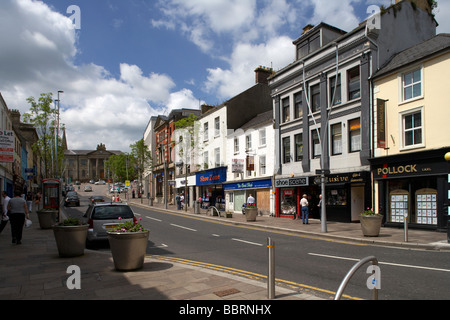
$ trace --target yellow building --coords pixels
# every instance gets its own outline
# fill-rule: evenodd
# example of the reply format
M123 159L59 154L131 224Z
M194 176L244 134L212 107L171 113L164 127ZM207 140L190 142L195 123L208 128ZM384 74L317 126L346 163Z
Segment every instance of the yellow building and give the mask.
M431 39L397 54L373 77L373 144L374 156L371 160L375 208L379 213L383 214L387 226L403 226L405 217L410 227L443 230L447 227L449 201L448 196L449 185L448 178L450 165L444 158L445 154L450 151L450 77L450 34L439 34Z

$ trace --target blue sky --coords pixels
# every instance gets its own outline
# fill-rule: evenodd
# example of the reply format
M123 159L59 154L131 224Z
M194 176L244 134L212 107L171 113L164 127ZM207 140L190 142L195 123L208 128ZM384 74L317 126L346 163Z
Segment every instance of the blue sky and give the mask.
M0 30L9 30L0 34L0 91L10 109L18 109L23 113L30 109L25 99L30 96L39 97L39 93L65 91L61 97L62 121L67 127L69 149L94 149L103 142L109 150L129 151L129 145L140 139L151 116L168 113L175 108L198 108L200 103L219 104L254 85L254 69L260 65L272 67L277 70L293 61L295 52L292 41L299 37L304 25L325 22L349 32L368 17L367 8L371 5L390 5L390 0L166 0L146 1L142 0L2 0L0 11ZM439 0L437 12L438 32L450 32L450 0ZM75 30L67 9L72 4L81 9L81 29Z

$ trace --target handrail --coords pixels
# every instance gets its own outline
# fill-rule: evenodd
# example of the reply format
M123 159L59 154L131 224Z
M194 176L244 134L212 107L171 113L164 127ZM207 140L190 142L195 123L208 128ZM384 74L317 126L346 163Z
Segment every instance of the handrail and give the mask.
M209 205L208 210L212 209L212 208L216 210L218 217L221 217L219 210L214 206L210 206Z
M335 296L334 300L340 300L341 296L342 296L343 292L349 281L354 274L361 266L370 261L372 261L372 265L378 265L378 260L373 256L369 256L367 257L362 259L352 267L343 280ZM378 300L378 290L375 286L373 289L373 300Z

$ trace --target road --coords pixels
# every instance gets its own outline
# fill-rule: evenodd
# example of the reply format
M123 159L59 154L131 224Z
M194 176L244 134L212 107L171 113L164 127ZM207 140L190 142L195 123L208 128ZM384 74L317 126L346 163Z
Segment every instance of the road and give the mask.
M429 300L450 299L450 252L402 249L329 241L283 232L270 231L252 227L234 226L218 221L213 221L181 214L164 212L136 207L132 207L137 216L141 218L144 226L150 229L150 239L147 251L148 255L157 255L165 259L170 259L221 270L245 276L264 280L268 264L266 243L269 236L275 243L276 274L277 284L282 285L322 297L329 298L333 297L343 279L352 266L362 258L373 255L378 259L381 270L381 289L379 293L379 300ZM369 274L365 273L368 265L363 267L354 275L344 293L346 298L357 299L371 299L371 294L366 285ZM80 192L83 207L67 209L71 216L81 215L85 211L87 203L86 193ZM94 193L107 189L96 186ZM107 245L100 245L99 250L108 250Z

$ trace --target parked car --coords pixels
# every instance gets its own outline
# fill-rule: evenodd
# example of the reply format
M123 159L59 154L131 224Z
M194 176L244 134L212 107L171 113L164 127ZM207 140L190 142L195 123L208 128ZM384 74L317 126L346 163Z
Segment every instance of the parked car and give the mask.
M89 180L90 185L91 184L94 184L95 182L95 181L91 179L92 180Z
M84 192L92 192L92 187L88 185L84 187Z
M103 196L96 195L94 196L89 197L89 199L91 202L92 203L101 202L105 202L105 200Z
M100 180L96 182L95 181L95 185L104 185L107 183L103 180Z
M70 191L68 192L67 193L64 202L64 206L74 205L75 206L80 206L80 199L76 191Z
M130 221L136 222L135 216L131 208L128 204L114 202L110 203L104 202L106 203L97 203L91 204L82 218L86 219L89 226L87 237L87 242L90 243L101 240L107 240L107 231L112 229L125 222Z

